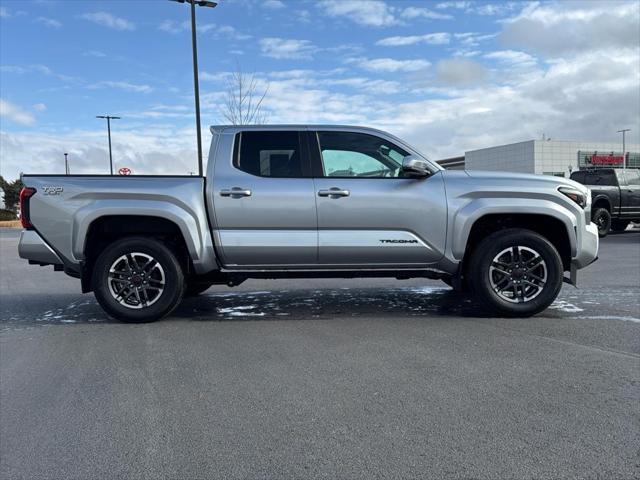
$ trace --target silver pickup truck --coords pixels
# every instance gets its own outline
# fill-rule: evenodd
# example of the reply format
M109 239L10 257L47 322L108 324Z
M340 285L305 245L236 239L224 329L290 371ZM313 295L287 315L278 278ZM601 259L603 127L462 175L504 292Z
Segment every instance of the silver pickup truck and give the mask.
M598 229L591 221L590 190L576 182L548 176L480 172L446 171L401 140L382 131L362 127L289 125L285 126L211 126L212 137L206 177L182 176L24 175L21 202L23 227L18 254L32 264L50 265L80 279L83 293L92 291L107 314L126 322L154 321L170 313L185 295L197 295L214 284L237 285L249 278L352 277L432 278L442 280L460 292L469 291L496 313L512 316L530 316L551 305L565 281L575 284L576 271L597 259Z

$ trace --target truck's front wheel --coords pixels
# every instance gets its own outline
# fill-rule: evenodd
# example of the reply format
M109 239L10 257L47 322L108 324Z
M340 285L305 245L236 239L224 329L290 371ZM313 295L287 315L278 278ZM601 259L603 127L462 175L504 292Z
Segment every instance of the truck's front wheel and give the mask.
M121 321L135 323L154 321L170 313L181 301L184 291L184 277L182 269L175 255L166 245L155 239L143 237L131 237L116 241L105 249L95 261L92 279L94 293L98 302L109 315Z
M491 234L478 245L471 257L468 272L471 288L478 298L493 311L509 316L531 316L545 309L555 300L562 286L563 272L561 259L555 247L542 236L532 231L521 229L508 229Z

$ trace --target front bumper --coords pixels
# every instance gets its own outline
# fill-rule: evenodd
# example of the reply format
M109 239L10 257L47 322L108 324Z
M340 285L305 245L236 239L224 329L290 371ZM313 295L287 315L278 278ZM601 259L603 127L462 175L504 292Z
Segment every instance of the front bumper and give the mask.
M47 264L60 265L64 264L60 258L42 238L36 231L30 230L23 230L21 233L20 239L18 247L18 251L20 258L26 259L33 263L45 265Z
M598 230L595 223L588 223L582 229L578 229L577 234L576 254L572 260L572 267L579 269L583 268L590 264L597 259L599 244Z

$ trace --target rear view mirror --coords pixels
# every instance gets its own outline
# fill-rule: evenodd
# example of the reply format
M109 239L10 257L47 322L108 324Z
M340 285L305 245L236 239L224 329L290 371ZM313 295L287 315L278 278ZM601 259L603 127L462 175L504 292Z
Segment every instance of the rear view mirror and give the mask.
M431 171L430 171L428 163L424 160L420 158L413 155L409 155L403 159L402 167L402 171L408 176L415 177L425 177L430 175Z

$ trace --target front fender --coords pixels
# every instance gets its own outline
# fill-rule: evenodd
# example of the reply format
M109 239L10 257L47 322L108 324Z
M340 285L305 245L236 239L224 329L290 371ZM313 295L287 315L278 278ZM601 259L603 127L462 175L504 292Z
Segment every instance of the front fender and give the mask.
M453 258L461 261L464 256L468 239L472 228L475 222L486 215L497 214L523 214L546 215L561 221L566 229L570 243L572 257L576 255L577 250L575 229L578 224L577 216L572 210L552 201L543 199L486 198L476 198L455 212L452 220L451 251Z

